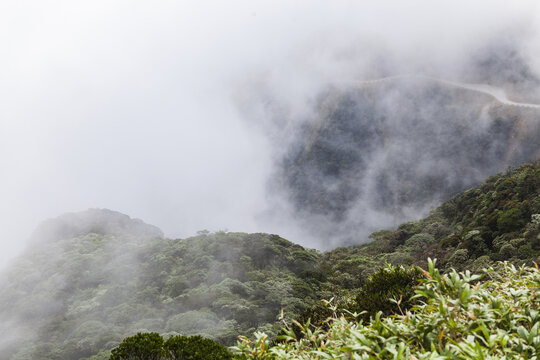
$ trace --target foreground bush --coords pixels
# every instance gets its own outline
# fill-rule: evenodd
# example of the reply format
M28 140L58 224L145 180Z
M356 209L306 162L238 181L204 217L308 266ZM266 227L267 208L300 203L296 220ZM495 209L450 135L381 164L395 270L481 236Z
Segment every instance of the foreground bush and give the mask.
M424 281L416 290L417 305L403 315L396 315L383 318L379 314L367 324L349 320L344 317L334 317L328 321L328 330L314 329L308 325L303 327L302 337L297 338L293 331L287 331L288 335L284 342L269 346L265 334L257 333L254 341L243 337L233 350L240 359L447 359L537 359L540 352L539 314L540 296L540 273L537 268L515 267L506 263L484 271L484 276L453 272L443 276L429 260L429 270Z
M167 355L166 359L187 360L227 360L233 358L225 347L210 339L204 338L201 336L192 336L188 337L184 336L175 336L168 339L164 344L164 348Z
M225 347L210 339L204 338L201 336L174 336L165 341L158 333L139 333L134 336L126 338L118 347L112 350L110 360L227 360L231 359L231 355Z
M112 350L110 360L137 360L141 359L148 360L159 360L163 358L164 352L163 348L164 340L158 333L139 333L134 336L129 337L123 340L123 342L116 348Z

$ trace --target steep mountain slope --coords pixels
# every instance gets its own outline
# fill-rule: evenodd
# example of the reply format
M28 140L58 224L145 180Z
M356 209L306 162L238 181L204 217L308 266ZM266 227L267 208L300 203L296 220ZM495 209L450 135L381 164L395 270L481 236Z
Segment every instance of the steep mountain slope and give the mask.
M400 223L426 215L429 209L461 191L478 184L487 177L508 168L536 159L540 154L540 109L502 104L487 93L431 78L418 76L389 77L380 81L357 83L345 83L330 89L316 101L316 115L301 121L280 161L273 190L285 189L281 195L293 205L293 216L321 240L321 247L331 247L337 244L365 242L368 234L378 228L395 226Z

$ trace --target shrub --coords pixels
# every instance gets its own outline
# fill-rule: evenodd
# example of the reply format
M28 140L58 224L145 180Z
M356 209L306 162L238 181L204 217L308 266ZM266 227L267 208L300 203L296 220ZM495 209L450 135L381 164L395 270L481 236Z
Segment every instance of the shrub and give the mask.
M504 233L518 230L525 225L525 223L522 212L519 208L515 207L508 210L499 215L497 222L497 226L499 230Z
M116 348L111 351L110 360L159 360L163 359L164 352L163 349L163 338L157 333L137 333L136 335L124 339L122 343Z
M463 241L461 246L467 250L470 257L482 256L488 252L488 248L483 238L479 235L481 231L473 230L466 234Z
M508 243L501 247L499 253L504 259L508 259L512 257L516 252L516 250L512 244Z
M110 360L227 360L231 359L231 355L225 347L210 339L204 338L201 336L173 336L164 342L163 338L157 333L139 333L134 336L126 338L119 346L111 351Z
M168 358L176 360L227 360L232 358L231 354L228 352L227 348L210 339L204 338L201 336L193 336L189 337L183 336L175 336L170 338L165 342L164 347L165 352L168 356Z
M426 233L420 233L412 236L408 239L406 240L405 245L406 246L410 248L413 252L420 252L424 250L429 246L435 242L434 236L430 234Z
M448 260L449 266L459 266L463 264L467 261L469 257L467 249L457 249Z
M408 269L401 266L394 267L389 264L387 268L382 268L371 276L362 286L350 310L360 313L365 312L360 316L366 321L373 317L380 311L385 315L393 314L402 312L409 308L414 304L414 300L411 299L414 294L414 288L423 276L422 271L418 268L413 267ZM393 301L398 301L399 304Z

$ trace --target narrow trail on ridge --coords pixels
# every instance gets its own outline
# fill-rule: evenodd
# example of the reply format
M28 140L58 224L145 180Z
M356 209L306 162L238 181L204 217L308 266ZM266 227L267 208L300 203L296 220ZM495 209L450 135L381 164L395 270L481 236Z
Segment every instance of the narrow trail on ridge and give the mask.
M433 81L443 84L470 90L486 94L494 98L502 104L510 106L513 106L529 108L540 109L540 104L517 102L509 99L504 89L486 84L482 84L466 83L438 78L425 75L415 74L405 74L401 75L395 75L371 80L344 82L353 86L362 87L368 85L388 82L400 79L413 78L427 79Z

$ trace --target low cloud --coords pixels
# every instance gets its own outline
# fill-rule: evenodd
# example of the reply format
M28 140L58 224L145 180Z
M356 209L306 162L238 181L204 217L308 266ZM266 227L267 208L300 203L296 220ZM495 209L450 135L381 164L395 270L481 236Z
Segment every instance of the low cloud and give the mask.
M4 172L0 180L0 228L1 264L22 250L24 241L39 221L62 213L98 207L117 210L159 226L170 237L190 236L200 229L218 230L263 231L282 234L292 239L303 225L282 222L266 215L281 211L270 204L276 195L268 190L276 166L297 139L297 127L317 114L315 104L328 85L398 74L419 72L455 80L487 81L494 78L492 72L479 76L470 71L483 48L511 44L515 55L511 63L523 62L533 78L539 74L538 5L532 0L517 4L500 1L465 2L385 1L369 4L353 2L273 1L224 3L216 1L199 1L195 6L182 3L116 2L95 1L86 4L64 1L5 1L0 10L0 42L5 54L0 61L0 164ZM534 80L524 85L522 79L511 89L517 96L533 102ZM306 237L304 244L319 246Z

